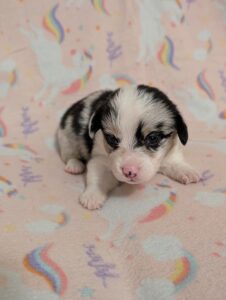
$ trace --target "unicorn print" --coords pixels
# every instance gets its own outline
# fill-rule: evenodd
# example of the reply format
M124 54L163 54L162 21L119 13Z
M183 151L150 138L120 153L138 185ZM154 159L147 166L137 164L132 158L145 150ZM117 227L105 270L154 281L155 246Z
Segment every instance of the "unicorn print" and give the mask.
M79 7L81 7L84 3L86 1L82 0L67 0L66 2L66 6L69 6L74 4Z
M220 118L218 116L219 114L218 109L215 102L211 100L207 97L205 96L201 96L199 92L194 88L187 88L184 90L178 91L178 96L185 101L186 104L188 109L196 119L207 124L210 127L214 125L215 124L222 127L224 126L224 124Z
M183 11L177 4L175 0L163 0L159 1L153 0L136 0L137 4L139 8L140 22L141 29L140 44L140 51L138 61L144 61L148 62L150 60L155 56L159 49L160 44L164 39L167 33L165 28L161 21L162 14L166 12L170 15L171 20L176 23L180 21L183 15Z
M167 278L146 278L142 283L140 287L137 291L138 297L139 300L150 299L167 300L171 300L175 299L174 294L183 289L193 280L196 275L197 271L197 265L195 257L189 252L185 249L180 241L176 236L168 235L153 235L146 239L143 243L143 248L145 253L152 256L157 260L162 262L173 261L175 266L169 274Z
M117 189L114 195L107 201L105 206L97 213L102 217L108 221L109 225L107 232L100 237L102 240L110 239L116 228L121 224L123 224L123 228L116 243L120 244L128 234L132 227L134 222L140 217L140 218L148 214L150 210L163 203L169 196L169 191L163 190L158 189L153 187L148 187L144 192L141 199L134 201L125 197L120 194L120 189Z
M226 194L224 190L215 190L213 191L198 191L194 199L203 205L205 205L211 207L217 207L222 206L226 204Z
M191 140L191 142L197 145L205 146L210 147L217 150L218 151L224 153L226 153L226 140L220 139L215 139L211 140Z
M168 280L169 279L159 278L147 278L142 280L139 287L136 292L137 298L137 300L145 300L149 299L158 300L177 300L174 296L175 289L173 283Z
M113 77L112 75L108 74L104 74L100 77L99 81L101 89L114 89L118 88L117 82L116 81Z
M86 78L88 73L89 74L92 67L91 55L86 52L87 51L81 52L77 51L72 57L73 63L73 67L68 67L63 64L63 59L62 50L60 44L55 40L49 39L45 36L45 32L40 28L36 27L32 24L30 32L22 28L19 30L30 39L31 47L35 54L40 72L44 82L42 89L34 96L35 100L46 99L44 102L48 104L52 103L55 98L63 91L67 89L75 83ZM49 90L49 94L47 98L47 94Z
M54 293L47 290L36 290L24 285L23 281L19 273L14 270L9 270L1 268L0 271L0 277L5 278L6 282L6 284L0 286L0 290L1 300L9 300L7 299L16 300L33 300L37 299L42 300L60 300L60 296L59 296Z

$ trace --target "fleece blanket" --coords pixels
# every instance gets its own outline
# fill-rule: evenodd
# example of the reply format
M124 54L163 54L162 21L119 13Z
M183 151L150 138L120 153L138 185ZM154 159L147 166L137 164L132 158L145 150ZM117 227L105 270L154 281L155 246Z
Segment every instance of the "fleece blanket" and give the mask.
M4 1L0 2L0 224L0 300L78 300L82 299L111 300L221 300L226 299L226 79L226 0L47 0L32 1L23 0ZM115 190L103 208L97 211L87 211L79 205L78 198L84 187L84 176L74 176L66 173L54 147L54 136L60 117L71 104L90 92L105 88L115 88L138 83L142 83L162 89L176 103L183 114L189 129L189 142L184 149L187 160L197 168L201 175L200 183L185 186L158 174L145 187L122 186Z

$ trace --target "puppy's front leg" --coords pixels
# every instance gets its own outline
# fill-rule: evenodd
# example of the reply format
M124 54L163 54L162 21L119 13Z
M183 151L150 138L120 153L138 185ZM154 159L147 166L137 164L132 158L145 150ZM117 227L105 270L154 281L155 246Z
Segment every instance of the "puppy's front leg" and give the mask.
M172 149L170 154L166 157L161 166L159 172L181 183L186 184L193 183L197 183L200 179L198 172L185 161L182 153L180 149L176 146L174 149Z
M91 209L89 210L97 209L103 206L104 203L107 198L108 194L111 190L117 186L118 182L115 178L111 172L107 167L107 163L104 157L96 156L89 161L87 165L86 186L85 191L81 195L79 200L82 205L86 208Z

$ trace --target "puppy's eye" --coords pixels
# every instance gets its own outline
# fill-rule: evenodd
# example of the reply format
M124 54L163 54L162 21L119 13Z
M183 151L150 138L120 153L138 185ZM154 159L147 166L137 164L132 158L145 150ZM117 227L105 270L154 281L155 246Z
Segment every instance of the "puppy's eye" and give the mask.
M119 139L117 138L113 135L109 134L105 134L105 138L108 144L113 148L117 148L119 143Z
M145 145L149 148L157 148L159 145L160 140L161 142L161 137L159 133L157 132L153 132L149 134L145 139Z

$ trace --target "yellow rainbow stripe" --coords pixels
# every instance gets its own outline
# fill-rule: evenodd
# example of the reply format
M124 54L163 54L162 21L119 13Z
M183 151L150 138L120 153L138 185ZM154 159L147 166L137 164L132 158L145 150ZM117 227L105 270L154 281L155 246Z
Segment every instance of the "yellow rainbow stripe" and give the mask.
M186 257L183 257L179 259L175 262L175 270L173 274L171 275L169 279L175 284L179 284L180 283L186 278L188 274L190 269L189 262Z
M62 93L66 95L74 93L81 89L85 87L90 78L91 78L92 74L93 71L92 66L90 66L87 72L82 78L77 80L70 85L69 87L62 91Z
M179 67L175 65L174 61L174 44L172 40L167 36L166 36L162 47L158 53L158 58L160 62L164 65L168 65L172 67L177 70L179 70Z
M15 85L17 80L17 75L16 70L14 70L8 74L8 81L11 87Z
M58 224L63 226L64 225L68 222L68 216L63 212L55 216L55 219L54 219L57 224L58 222Z
M159 205L152 209L148 215L140 220L139 222L142 223L150 222L158 219L172 210L176 201L176 194L173 192L171 192L169 198L163 203Z
M222 119L226 119L226 110L225 110L221 112L220 111L219 117Z
M2 191L10 197L13 195L17 194L17 189L13 187L13 185L11 181L10 181L6 178L2 176L0 176L0 191Z
M59 6L57 3L48 13L43 19L43 24L44 28L50 32L52 34L53 34L58 42L58 43L62 43L64 39L64 30L61 24L58 20L56 16L56 13Z
M182 5L181 0L176 0L176 2L180 9L182 9Z
M119 87L123 87L127 85L131 85L136 84L135 80L126 74L118 73L114 74L112 76L115 80L117 83Z
M184 256L181 257L175 261L175 267L173 272L169 277L168 279L175 285L176 291L178 291L185 287L189 283L192 281L197 271L197 266L196 262L194 258L189 252L185 251Z
M49 256L48 253L49 250L52 246L52 244L49 244L42 246L35 249L26 255L23 261L24 265L29 271L42 277L46 280L56 294L62 296L67 288L67 277L63 270L61 269L59 265L54 262Z
M2 145L6 148L18 150L28 151L29 152L36 155L38 153L32 149L28 146L23 144L13 143L11 144L4 144Z
M105 0L91 0L91 3L96 10L101 13L103 13L107 15L110 15L106 8L105 4Z

